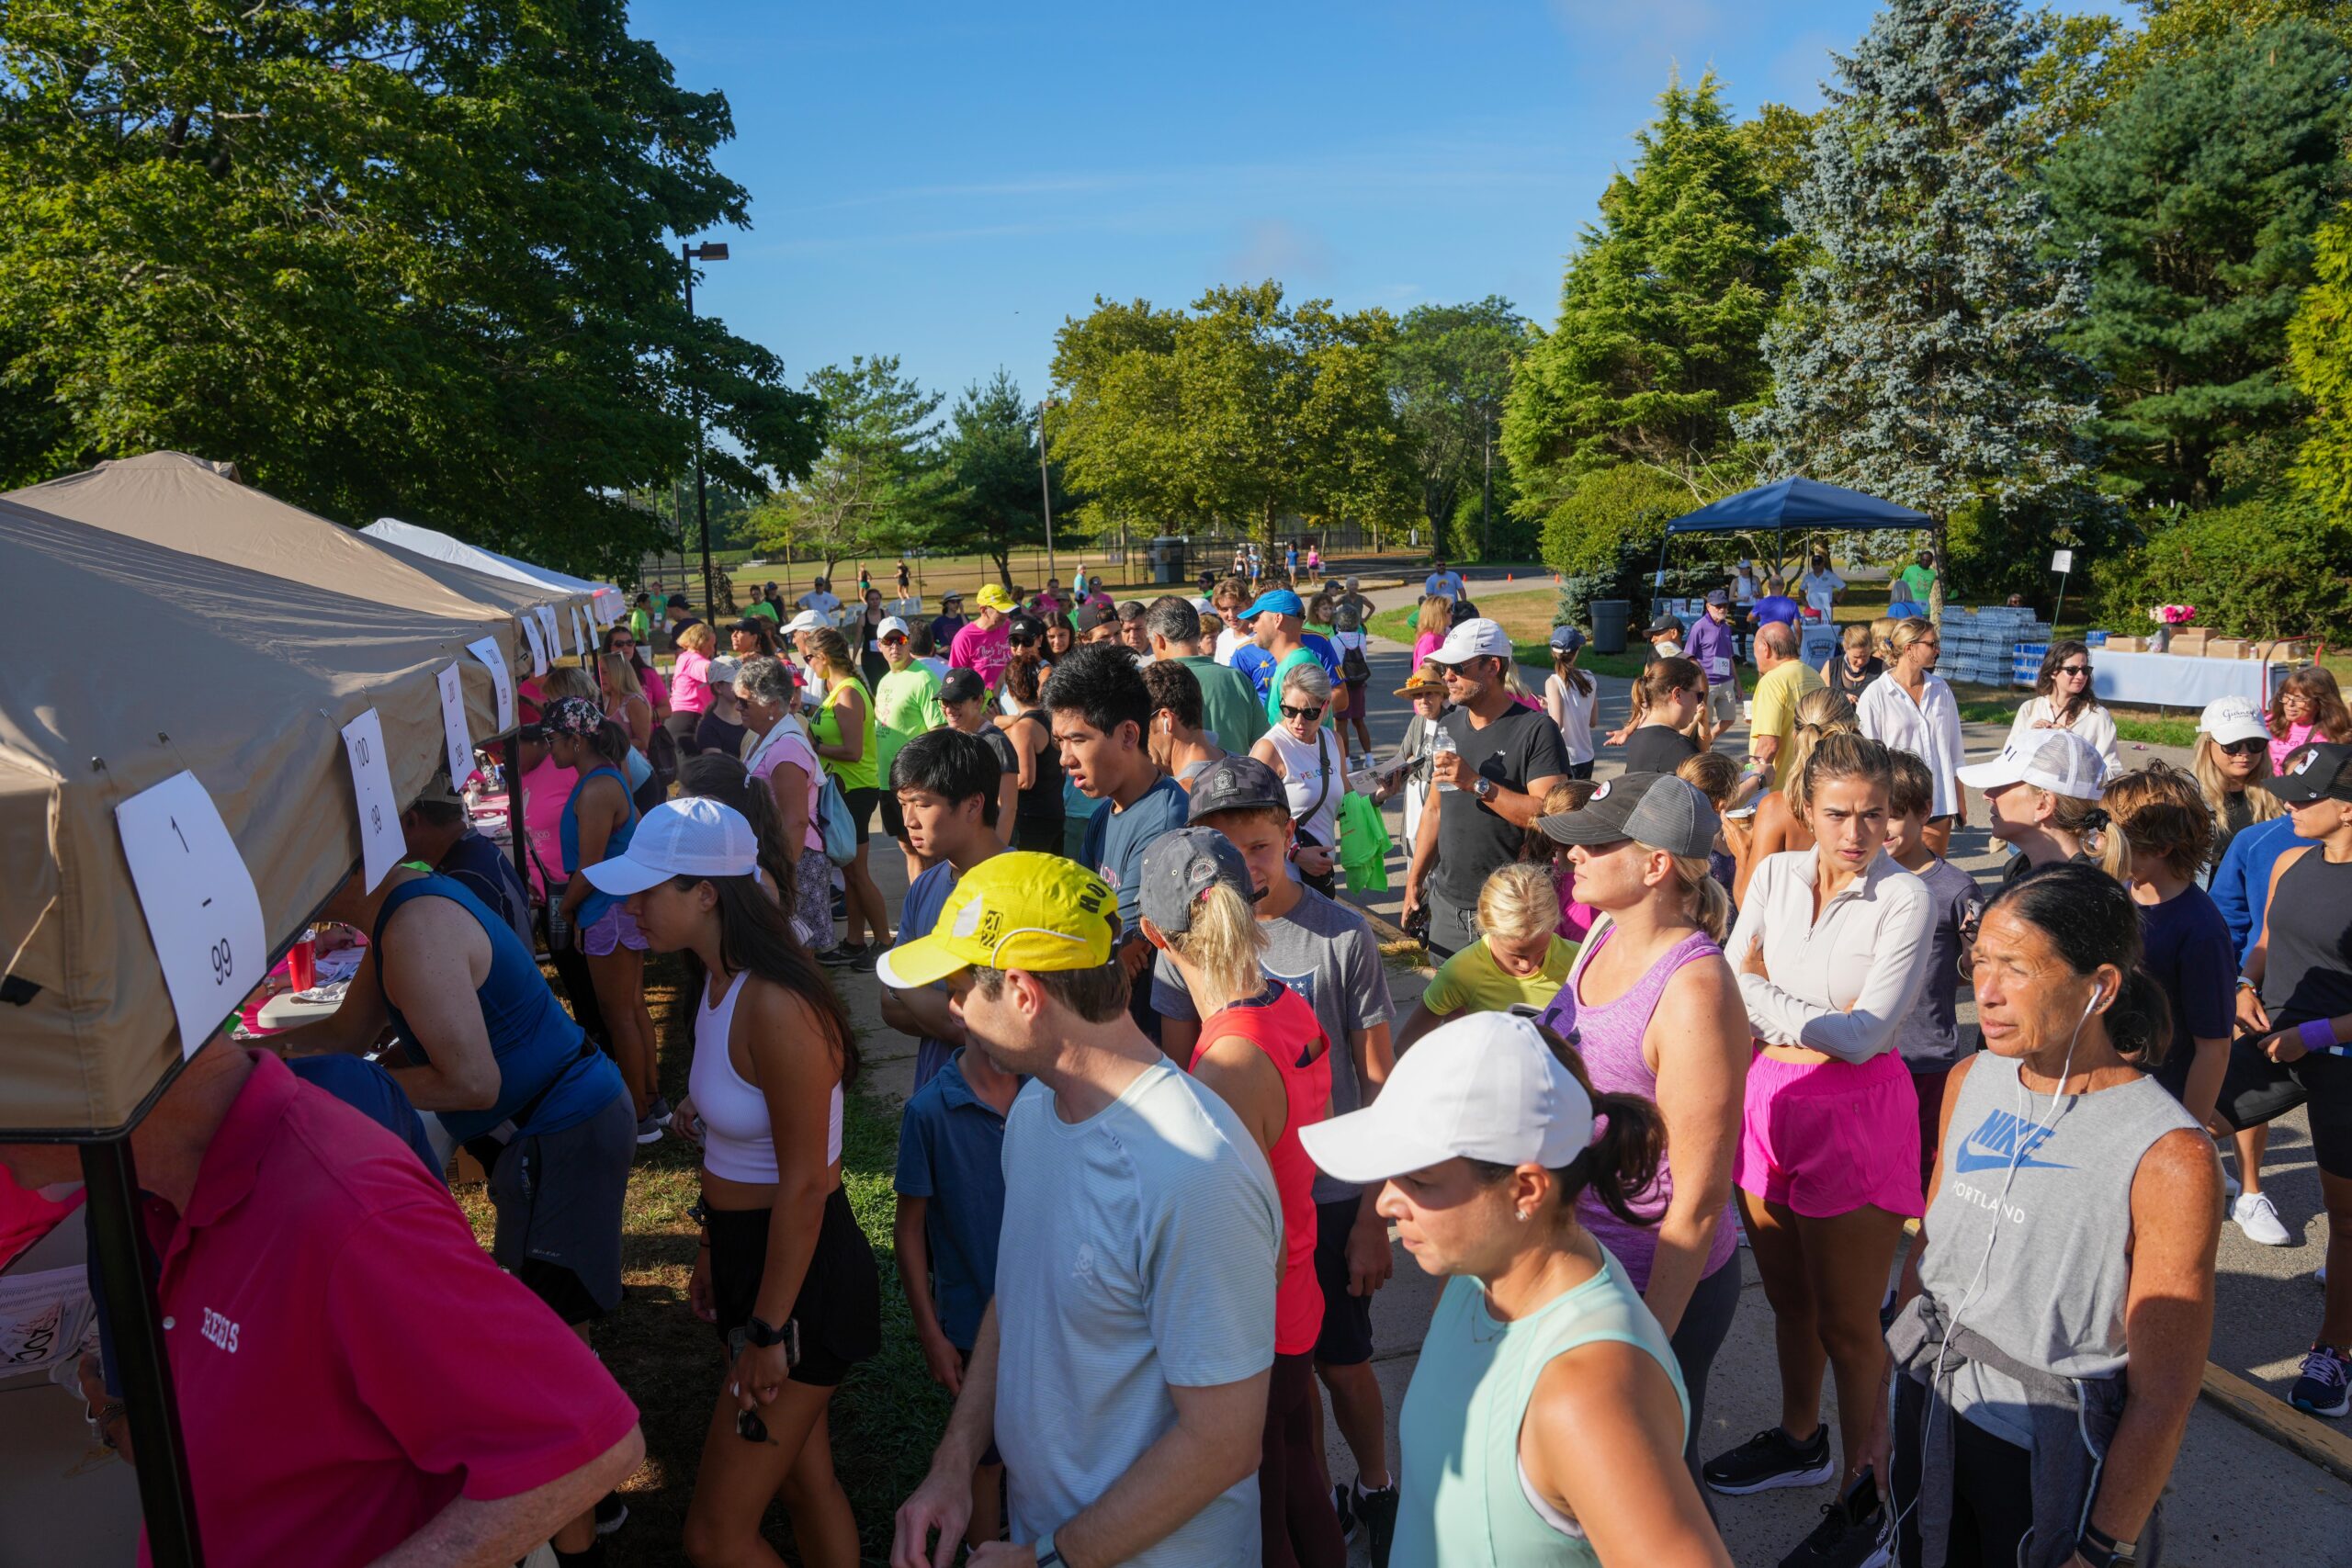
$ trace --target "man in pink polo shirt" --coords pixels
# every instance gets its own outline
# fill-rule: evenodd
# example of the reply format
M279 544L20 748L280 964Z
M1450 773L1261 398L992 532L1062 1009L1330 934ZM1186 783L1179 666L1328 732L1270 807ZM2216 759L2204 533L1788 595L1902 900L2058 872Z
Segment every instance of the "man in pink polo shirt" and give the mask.
M1015 605L1011 595L1000 583L986 583L973 595L979 615L956 634L947 651L950 667L975 670L992 691L997 688L1010 657L1008 619Z
M594 1358L528 1290L491 1263L450 1198L408 1149L364 1114L299 1081L278 1058L218 1038L198 1052L132 1134L149 1237L160 1264L158 1294L206 1558L216 1568L375 1563L513 1563L636 1470L644 1454L635 1408ZM0 1145L0 1164L29 1187L78 1180L79 1155L71 1145Z

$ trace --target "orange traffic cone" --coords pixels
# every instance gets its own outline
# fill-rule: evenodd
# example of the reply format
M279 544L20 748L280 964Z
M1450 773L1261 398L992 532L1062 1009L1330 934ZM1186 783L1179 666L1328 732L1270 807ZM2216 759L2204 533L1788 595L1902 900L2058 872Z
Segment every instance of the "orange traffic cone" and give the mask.
M1507 583L1515 580L1515 573L1510 571L1507 571Z

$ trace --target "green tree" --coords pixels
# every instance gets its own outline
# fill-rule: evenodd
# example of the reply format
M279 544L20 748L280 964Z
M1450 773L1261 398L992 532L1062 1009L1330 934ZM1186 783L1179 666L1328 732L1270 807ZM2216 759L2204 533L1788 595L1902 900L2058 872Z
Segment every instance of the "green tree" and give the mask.
M1839 83L1787 212L1815 254L1762 345L1774 377L1770 405L1740 423L1743 433L1768 445L1770 474L1807 473L1943 516L1972 501L1993 503L2006 544L1974 565L1996 571L2025 561L2056 532L2073 529L2084 544L2109 513L2091 485L2094 449L2084 430L2098 411L2091 368L2064 346L2061 334L2080 323L2088 298L2087 255L2052 248L2045 197L2018 173L2039 129L2019 74L2048 38L2042 18L2022 15L2013 0L1890 0L1850 56L1836 56Z
M828 366L808 375L808 387L826 410L827 445L805 477L775 496L755 513L751 530L762 548L798 552L824 561L828 576L842 558L872 554L897 555L929 538L946 485L934 446L943 427L937 417L944 395L926 391L902 374L898 355L856 356L846 367Z
M2301 413L2301 400L2285 369L2285 329L2311 276L2312 235L2352 182L2339 146L2352 116L2343 85L2352 57L2316 27L2292 22L2225 34L2205 50L2158 62L2099 120L2097 134L2068 139L2043 172L2062 247L2098 251L2089 315L2069 341L2109 378L2097 434L2109 449L2108 470L2132 498L2203 504L2216 499L2215 457L2223 448L2288 428Z
M1690 509L1688 491L1679 480L1653 468L1622 463L1589 469L1570 479L1566 492L1547 510L1542 527L1542 557L1546 567L1563 577L1557 613L1564 621L1589 626L1594 600L1640 597L1656 565L1667 524Z
M657 527L628 492L664 483L688 461L697 400L719 434L709 461L717 478L752 493L806 467L819 440L815 402L786 387L775 357L683 306L681 261L665 236L748 222L747 194L711 162L733 124L724 97L681 91L659 51L628 34L620 5L390 0L361 6L59 0L9 10L0 30L0 476L13 483L160 446L235 460L254 482L324 513L358 521L391 512L562 566L631 573Z
M1757 344L1782 296L1784 221L1752 141L1734 126L1712 72L1692 87L1672 83L1659 99L1659 117L1635 138L1641 152L1631 170L1615 177L1600 200L1600 222L1587 228L1566 270L1558 323L1530 346L1504 418L1503 442L1526 495L1522 506L1547 507L1580 471L1616 462L1639 463L1685 483L1688 500L1704 492L1701 476L1733 444L1732 412L1763 394L1770 377Z
M997 563L1001 582L1011 589L1010 559L1015 547L1044 542L1040 462L1034 411L1025 404L1019 388L1001 367L989 382L968 386L952 411L952 429L943 445L942 466L946 488L939 510L935 537L960 549L976 546Z
M1411 443L1425 514L1436 537L1463 530L1458 520L1464 507L1476 503L1477 522L1465 533L1473 558L1487 558L1492 543L1496 468L1500 468L1501 504L1508 505L1512 491L1508 466L1497 449L1503 410L1528 327L1507 299L1491 296L1469 305L1419 305L1404 316L1387 359L1390 391L1401 427Z
M2314 280L2287 332L2295 383L2310 404L2307 433L2293 471L2296 488L2327 517L2352 525L2352 208L2346 208L2319 231L2314 247Z
M1057 334L1053 376L1060 393L1046 416L1051 449L1080 499L1080 513L1097 531L1124 521L1164 529L1198 524L1253 535L1270 547L1286 520L1309 527L1318 519L1396 526L1417 510L1409 448L1389 401L1385 363L1396 324L1384 310L1336 313L1327 299L1287 305L1279 283L1210 288L1186 314L1101 301L1087 318L1068 320Z

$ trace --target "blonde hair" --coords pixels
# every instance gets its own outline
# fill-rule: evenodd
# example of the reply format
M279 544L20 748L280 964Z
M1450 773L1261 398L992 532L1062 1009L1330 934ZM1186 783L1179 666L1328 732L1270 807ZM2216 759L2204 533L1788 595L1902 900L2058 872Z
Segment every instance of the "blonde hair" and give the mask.
M1420 600L1419 615L1416 624L1417 632L1425 634L1436 630L1441 632L1451 627L1453 605L1452 599L1441 594L1424 594ZM1443 624L1438 627L1432 627L1429 622L1433 612L1438 615Z
M1868 624L1872 656L1885 661L1892 659L1891 635L1894 627L1902 624L1902 619L1882 615Z
M1684 897L1689 916L1719 945L1726 940L1735 913L1729 894L1713 874L1708 857L1670 856L1670 861Z
M697 622L677 633L674 641L678 647L707 656L716 646L716 635L707 622Z
M2227 822L2230 791L2221 765L2219 747L2210 734L2199 732L2191 764L2196 784L2218 828ZM2267 745L2256 756L2256 770L2246 782L2243 795L2251 812L2251 822L2272 820L2285 812L2285 807L2263 784L2274 776Z
M1849 735L1859 733L1858 713L1850 699L1825 685L1805 692L1794 705L1794 728L1786 771L1782 774L1789 806L1802 820L1809 808L1810 795L1806 782L1807 766L1820 742L1833 735Z
M1233 1003L1255 996L1266 984L1260 961L1268 943L1248 899L1231 884L1221 880L1212 883L1192 906L1190 924L1184 931L1163 932L1169 948L1201 973L1193 989L1193 1000L1204 1019Z
M857 675L856 667L852 661L847 640L838 630L828 627L811 632L811 662L822 670L847 679Z
M1693 754L1679 763L1674 771L1676 776L1693 785L1720 811L1737 786L1739 769L1734 759L1719 751L1709 750Z
M1842 647L1850 648L1860 645L1866 645L1872 641L1872 626L1860 622L1848 623L1841 631L1839 639ZM1892 618L1887 618L1887 624L1892 625Z
M2160 862L2184 879L2192 879L2212 857L2216 820L2194 778L2159 760L2118 776L2107 783L2100 798L2137 863L2142 859Z
M603 707L605 699L594 677L586 671L572 665L560 665L550 669L547 674L538 679L544 705L566 698L581 698Z
M1521 861L1502 865L1487 877L1478 895L1476 915L1481 934L1510 942L1531 942L1557 931L1562 912L1557 887L1543 867Z
M1923 618L1913 617L1896 620L1885 637L1891 658L1898 659L1912 647L1937 632L1934 625Z
M2098 798L2084 798L2055 794L2032 784L2020 786L2035 790L2037 796L2051 802L2050 829L2075 836L2082 852L2111 878L2128 887L2132 880L2132 852L2126 833Z
M600 656L598 662L604 698L612 706L625 705L627 699L632 696L643 698L643 691L634 666L623 654L608 650Z

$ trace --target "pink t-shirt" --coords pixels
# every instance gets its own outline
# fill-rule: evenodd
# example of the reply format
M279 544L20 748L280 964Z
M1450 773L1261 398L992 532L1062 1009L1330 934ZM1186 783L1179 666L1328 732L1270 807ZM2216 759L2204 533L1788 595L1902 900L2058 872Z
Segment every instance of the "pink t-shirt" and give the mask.
M149 1195L141 1215L160 1262L157 1285L208 1561L220 1568L373 1562L415 1534L458 1496L493 1502L543 1487L601 1456L631 1431L638 1412L594 1356L521 1283L492 1262L447 1192L406 1145L360 1112L299 1080L275 1055L252 1051L252 1071L211 1139L184 1214Z
M993 629L983 629L977 621L969 623L956 633L949 649L950 667L974 670L991 689L997 685L1009 660L1009 620L1001 620Z
M534 888L545 893L540 865L555 868L561 866L560 821L563 807L579 779L572 770L559 767L549 757L522 775L523 820L530 852L526 857L526 873Z
M649 664L639 669L640 685L650 704L658 711L669 701L669 685L660 671Z
M2287 758L2296 750L2318 738L2313 725L2306 723L2290 724L2285 739L2273 739L2269 743L2269 753L2274 774L2283 773Z
M671 709L674 713L701 713L708 708L712 700L707 682L710 660L700 653L688 649L680 652L673 665L669 682Z
M821 763L798 720L786 716L766 736L755 742L748 759L750 778L765 783L777 766L787 761L800 767L808 777L807 823L804 849L821 851L824 845L819 820L818 804L824 778Z
M1428 655L1441 646L1443 640L1442 635L1425 631L1418 637L1414 645L1413 668L1417 671Z

